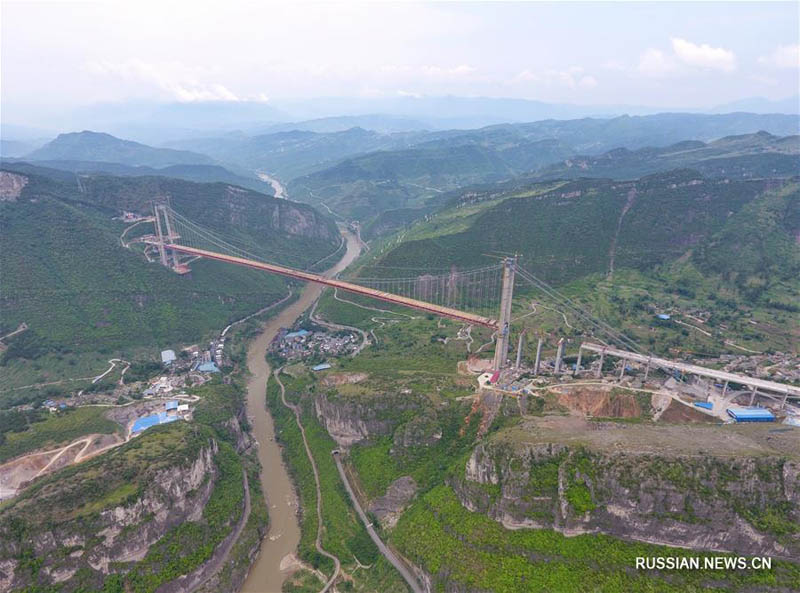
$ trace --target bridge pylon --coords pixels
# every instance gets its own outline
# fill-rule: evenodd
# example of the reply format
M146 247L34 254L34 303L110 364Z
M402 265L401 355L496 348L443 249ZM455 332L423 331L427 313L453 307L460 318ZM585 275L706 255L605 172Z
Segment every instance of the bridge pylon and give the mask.
M156 246L158 250L160 263L165 266L180 274L185 274L190 271L187 265L180 262L179 253L174 249L167 248L167 245L173 243L180 238L173 225L168 203L158 201L153 202L154 223L156 239Z
M500 311L498 319L498 328L493 365L494 370L500 370L506 366L508 356L510 336L511 312L514 281L517 263L517 257L506 257L503 261L503 279L501 291L501 298Z

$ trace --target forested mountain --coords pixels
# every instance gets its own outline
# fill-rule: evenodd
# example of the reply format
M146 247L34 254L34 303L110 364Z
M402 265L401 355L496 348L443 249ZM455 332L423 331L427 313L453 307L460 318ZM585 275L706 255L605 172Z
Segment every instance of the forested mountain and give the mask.
M800 185L795 181L763 180L743 181L707 178L692 170L675 170L628 181L592 179L534 184L508 191L465 192L448 207L410 227L403 242L380 259L372 275L388 273L382 270L412 266L442 269L452 264L468 267L492 261L486 254L515 252L521 254L523 263L548 282L562 284L590 274L607 273L623 267L646 271L689 254L699 267L738 277L742 285L756 278L797 278L800 246L795 239L800 231ZM758 221L762 229L750 232L745 227ZM743 260L749 264L737 273Z
M754 134L725 137L706 144L699 141L687 141L661 148L649 147L632 151L622 147L596 156L576 156L536 172L532 177L546 179L589 177L608 177L618 179L630 179L656 172L685 167L690 167L708 176L738 178L794 176L800 173L800 135L780 137L762 131Z
M386 210L419 206L424 200L444 191L475 183L499 181L573 154L569 147L552 140L533 141L505 138L501 140L489 139L484 143L473 142L455 143L451 146L443 146L438 143L403 150L375 152L348 159L333 167L293 180L288 187L291 197L315 204L322 202L339 214L358 219L368 219Z
M273 196L274 190L270 184L256 178L237 174L219 165L198 165L194 164L172 165L161 168L156 168L145 166L133 166L120 163L89 161L61 160L33 161L34 166L73 172L77 176L111 175L121 177L161 176L206 183L223 182L258 191ZM20 159L9 160L16 170L21 170L25 165L25 161Z
M198 164L213 164L213 160L207 156L193 152L151 147L140 143L117 138L108 134L89 131L61 134L56 138L25 156L25 160L38 161L87 161L120 163L133 166L165 167L173 165Z
M761 130L780 136L795 134L800 130L800 115L736 113L721 115L675 113L636 117L624 116L608 119L589 118L572 120L549 120L517 124L500 124L477 129L434 131L410 131L391 133L381 133L356 127L341 131L326 132L310 131L302 123L299 130L289 130L252 136L241 133L200 139L188 139L166 143L168 147L204 153L220 161L276 174L284 181L324 169L359 154L381 150L399 150L407 148L446 149L467 145L476 145L503 153L510 141L512 147L544 140L555 140L575 154L597 154L619 147L634 149L650 146L664 146L686 140L708 141L730 135L755 133Z
M800 146L797 136L777 137L763 131L753 134L726 137L706 144L698 140L688 140L666 147L649 147L633 151L626 148L618 148L598 156L576 156L566 140L534 139L520 126L499 126L468 134L462 134L427 142L402 151L377 152L351 158L333 167L293 180L288 188L291 196L312 203L323 202L339 214L371 221L374 216L385 216L386 211L419 207L426 201L436 202L441 193L471 184L497 182L509 178L511 184L519 184L518 177L523 180L589 177L637 178L653 172L690 167L712 177L748 178L792 176L800 172Z
M182 277L155 263L149 263L139 250L124 248L122 234L128 225L113 219L125 211L148 215L153 197L169 198L172 207L203 226L255 242L276 260L304 267L338 248L340 235L332 221L309 207L222 183L202 184L158 177L89 176L76 185L73 173L29 167L17 171L9 164L0 174L3 260L2 323L4 330L25 322L29 329L10 341L3 362L17 358L32 359L50 352L128 352L197 339L209 330L222 328L227 322L263 307L286 293L285 283L275 277L215 262L198 261L191 264L191 277ZM148 223L143 223L124 238L150 232Z

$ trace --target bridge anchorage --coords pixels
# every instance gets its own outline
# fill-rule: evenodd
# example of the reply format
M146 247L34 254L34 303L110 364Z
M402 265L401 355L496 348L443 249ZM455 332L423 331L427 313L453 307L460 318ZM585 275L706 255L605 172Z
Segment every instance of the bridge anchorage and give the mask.
M424 274L411 277L359 278L354 282L344 281L321 274L273 263L274 255L266 254L263 247L256 245L239 246L175 212L167 203L160 201L153 204L155 234L142 237L141 241L157 250L159 262L180 275L190 272L189 263L199 258L215 260L326 286L465 323L495 329L496 341L493 369L499 370L507 366L509 347L513 291L517 262L517 257L504 257L501 263L466 271L451 271L440 275Z

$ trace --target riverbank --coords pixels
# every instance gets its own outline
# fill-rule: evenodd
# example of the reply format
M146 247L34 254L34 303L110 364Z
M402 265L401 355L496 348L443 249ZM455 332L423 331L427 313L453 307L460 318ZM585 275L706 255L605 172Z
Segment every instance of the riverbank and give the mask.
M270 527L266 538L262 540L261 549L241 589L242 593L263 593L267 591L280 591L284 580L294 569L294 564L283 560L296 550L301 535L297 517L298 507L297 496L281 457L280 447L275 440L274 424L266 408L266 386L271 369L266 360L266 352L270 343L281 327L288 327L316 301L323 290L322 286L309 284L304 287L299 298L274 317L268 320L260 333L251 343L248 349L247 363L250 374L247 386L247 412L252 428L252 434L259 443L257 455L262 469L260 479L269 510ZM345 253L339 262L324 274L333 276L346 268L360 254L360 242L351 232L343 231L347 245Z

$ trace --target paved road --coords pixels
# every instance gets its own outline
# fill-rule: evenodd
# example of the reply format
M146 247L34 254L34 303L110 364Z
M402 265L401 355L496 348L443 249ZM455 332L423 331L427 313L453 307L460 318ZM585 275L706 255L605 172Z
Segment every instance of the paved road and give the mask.
M399 572L414 593L427 593L420 585L416 578L390 549L380 539L362 508L352 489L342 466L338 451L334 451L333 454L336 465L349 496L370 537L383 555Z

